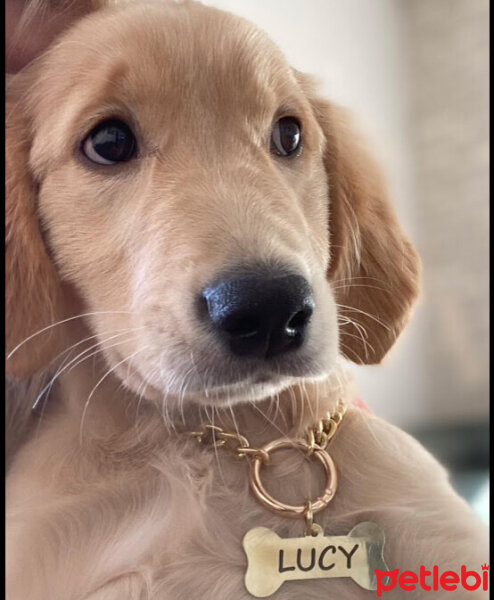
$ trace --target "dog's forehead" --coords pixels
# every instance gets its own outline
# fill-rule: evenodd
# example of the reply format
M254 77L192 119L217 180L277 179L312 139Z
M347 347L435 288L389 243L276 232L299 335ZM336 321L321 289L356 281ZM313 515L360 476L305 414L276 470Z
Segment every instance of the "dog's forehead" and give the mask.
M247 97L252 108L252 101L259 100L259 105L265 107L271 96L290 96L297 84L282 54L266 34L245 20L230 14L195 3L178 4L165 2L138 2L116 10L104 10L90 16L63 39L53 54L59 63L65 63L66 79L76 86L85 86L86 94L105 94L118 92L128 95L133 102L150 101L182 102L191 101L200 96L202 101L216 101L220 98L237 107Z

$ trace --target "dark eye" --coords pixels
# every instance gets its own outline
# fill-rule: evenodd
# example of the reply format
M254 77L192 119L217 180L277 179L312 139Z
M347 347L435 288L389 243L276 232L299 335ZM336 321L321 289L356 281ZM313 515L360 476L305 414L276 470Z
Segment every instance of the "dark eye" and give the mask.
M296 118L287 116L280 119L274 124L271 137L271 147L272 151L280 156L286 157L292 155L299 149L301 142L301 127L300 123Z
M103 165L111 165L122 162L128 161L135 156L137 148L136 140L130 128L122 121L114 119L109 119L100 123L91 131L82 144L82 151L88 159L95 163Z

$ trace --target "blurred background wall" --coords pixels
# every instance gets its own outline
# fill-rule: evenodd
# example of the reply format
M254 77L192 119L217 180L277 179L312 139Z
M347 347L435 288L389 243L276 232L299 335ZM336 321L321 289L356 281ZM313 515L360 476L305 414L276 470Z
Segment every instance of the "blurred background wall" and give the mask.
M486 519L488 446L488 200L489 0L274 0L208 0L210 4L249 18L267 31L280 46L295 68L318 75L324 95L354 110L388 177L398 214L420 252L424 267L423 295L409 327L380 367L352 367L364 399L378 414L418 436L451 470L456 484Z

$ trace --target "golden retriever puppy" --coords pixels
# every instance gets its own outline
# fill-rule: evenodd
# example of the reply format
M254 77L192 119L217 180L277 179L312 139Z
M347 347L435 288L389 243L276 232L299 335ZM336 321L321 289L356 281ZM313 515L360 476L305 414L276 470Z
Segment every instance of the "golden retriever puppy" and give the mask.
M304 519L288 519L264 508L250 491L247 465L186 435L206 422L243 434L255 448L278 437L301 437L342 400L348 407L329 449L338 469L339 486L328 508L314 517L328 535L345 535L360 521L374 521L385 533L384 557L390 569L419 572L420 565L459 572L461 564L478 571L487 560L486 534L469 507L451 488L446 472L419 444L398 429L354 406L355 394L341 357L360 363L379 363L405 325L418 290L419 258L397 223L378 169L361 144L345 111L318 97L309 78L293 70L266 35L242 19L197 3L138 0L103 3L71 22L40 57L7 81L7 373L18 387L17 404L28 401L33 388L36 408L31 429L10 463L7 485L7 596L9 600L150 599L251 599L243 581L247 562L241 542L248 529L264 525L283 537L303 536ZM299 453L291 451L262 472L270 491L285 502L303 502L316 496L323 479ZM369 598L372 594L347 577L286 582L271 597L280 599ZM382 595L389 598L423 598L422 587L406 593L397 585ZM434 597L465 598L464 587L454 592L439 588ZM467 597L485 597L481 588Z

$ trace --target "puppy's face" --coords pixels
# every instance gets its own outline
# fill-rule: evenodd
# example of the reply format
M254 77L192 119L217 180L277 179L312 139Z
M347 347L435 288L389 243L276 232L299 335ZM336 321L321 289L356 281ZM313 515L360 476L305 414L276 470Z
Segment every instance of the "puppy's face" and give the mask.
M326 376L337 359L339 340L336 299L327 276L335 275L341 226L330 238L327 138L316 103L310 100L304 82L294 73L275 46L253 26L233 16L194 4L140 3L118 9L98 11L73 27L39 63L28 103L32 134L29 163L37 183L37 211L51 259L60 278L71 283L82 300L91 327L103 350L109 367L126 385L152 399L179 398L216 403L260 398L275 394L298 379ZM359 223L349 228L353 237L358 233Z

